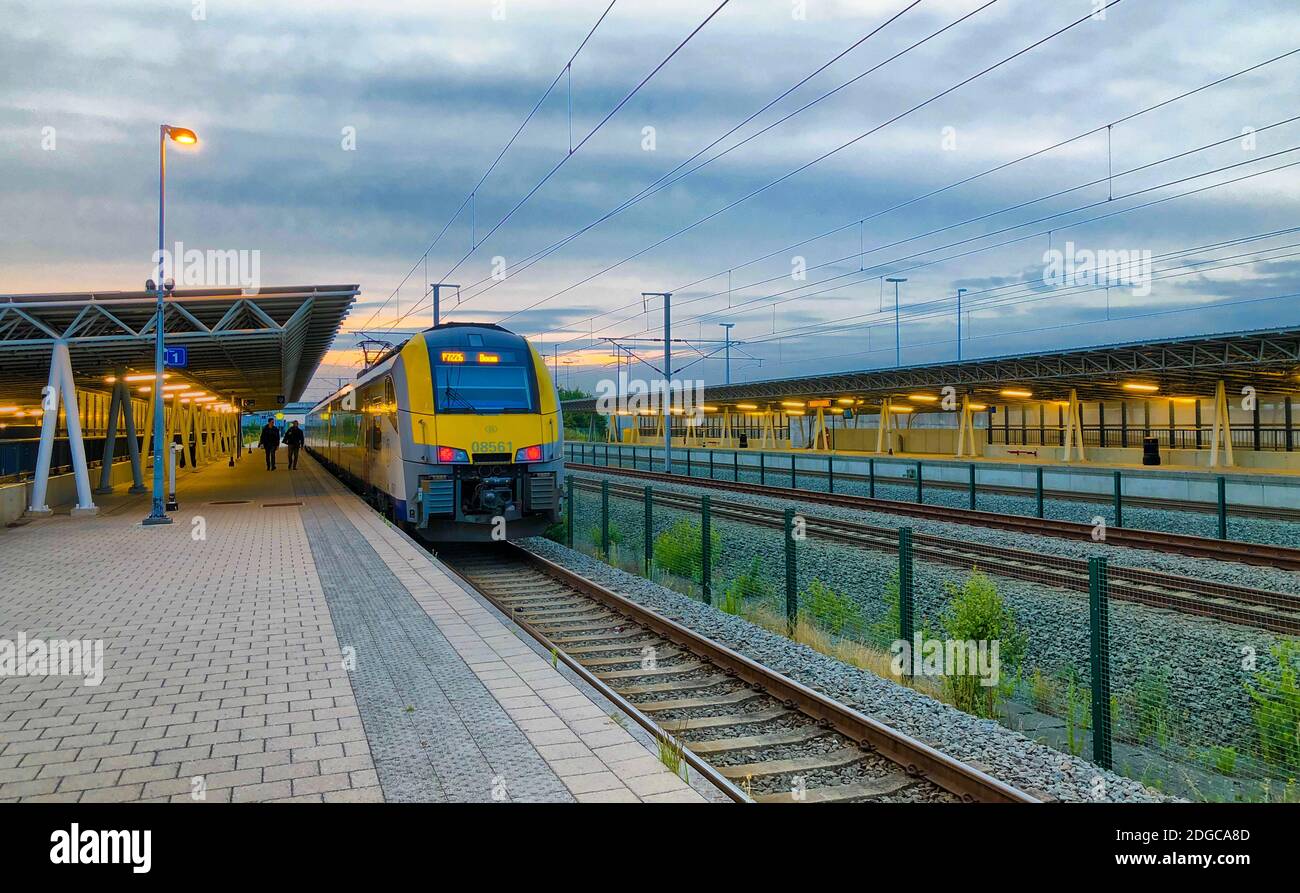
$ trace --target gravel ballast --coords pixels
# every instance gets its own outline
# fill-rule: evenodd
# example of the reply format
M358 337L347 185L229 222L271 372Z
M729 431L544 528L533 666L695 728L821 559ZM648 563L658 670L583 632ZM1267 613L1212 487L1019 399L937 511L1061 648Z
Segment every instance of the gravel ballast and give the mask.
M1255 734L1246 683L1254 681L1254 670L1272 670L1275 635L1253 628L1112 599L1110 610L1112 689L1130 727L1136 727L1154 689L1159 721L1169 726L1136 746L1172 755L1198 772L1213 756L1212 749L1235 748L1237 753L1250 752ZM1113 564L1300 595L1300 574L1274 569L1057 538L1008 533L1001 530L727 491L711 491L712 499L779 510L792 507L812 518L840 519L889 528L902 527L962 541L1011 546L1038 554L1084 558L1103 555ZM1026 678L1034 668L1055 680L1053 698L1063 702L1061 672L1083 679L1080 713L1086 713L1089 655L1088 596L1042 584L995 578L998 590L1029 637L1023 669ZM809 538L799 548L799 588L802 593L814 578L849 597L865 620L872 623L887 615L883 592L898 565L895 555ZM714 568L715 593L757 561L763 577L781 590L783 554L780 532L714 517L720 547ZM968 576L963 569L916 562L917 623L934 622L947 599L945 587L959 584ZM623 535L622 554L634 558L642 551L643 510L639 501L611 498L611 521ZM599 495L579 490L578 539L592 541L599 524ZM656 505L656 536L677 519L696 515ZM654 482L654 490L698 496L710 490L686 484ZM644 485L646 481L617 474L616 468L607 475L581 474L583 478ZM1116 768L1146 777L1123 762L1117 750ZM1246 669L1245 655L1253 656L1257 668ZM1048 713L1063 715L1060 703Z
M978 719L913 690L847 664L657 584L539 537L523 541L526 547L679 622L771 668L858 709L961 760L972 762L1012 785L1056 799L1074 801L1148 802L1164 799L1137 782L1099 768L1082 759L1045 747L991 720Z

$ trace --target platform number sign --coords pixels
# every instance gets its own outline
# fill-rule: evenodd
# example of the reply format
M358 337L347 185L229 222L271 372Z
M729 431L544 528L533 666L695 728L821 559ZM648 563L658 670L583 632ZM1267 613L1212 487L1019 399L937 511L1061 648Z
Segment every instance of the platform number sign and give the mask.
M164 348L164 365L168 367L181 368L187 367L188 363L188 348L185 346L169 346Z

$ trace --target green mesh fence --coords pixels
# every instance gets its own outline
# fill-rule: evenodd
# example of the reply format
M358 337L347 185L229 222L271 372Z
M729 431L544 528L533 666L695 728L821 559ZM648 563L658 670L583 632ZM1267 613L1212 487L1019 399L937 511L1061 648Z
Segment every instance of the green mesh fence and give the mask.
M1039 451L1024 464L980 464L947 459L922 460L854 454L674 447L673 472L684 476L871 497L878 499L1069 521L1290 546L1300 543L1300 520L1278 512L1300 505L1300 484L1278 478L1269 481L1273 492L1261 503L1258 483L1211 473L1162 474L1128 469L1118 472L1104 469L1033 464ZM646 445L571 443L565 449L571 461L621 468L663 471L663 446Z
M571 505L575 548L866 670L899 680L970 713L995 720L1048 747L1089 760L1171 795L1199 801L1296 801L1300 764L1300 641L1268 629L1259 612L1219 605L1214 616L1191 615L1171 595L1166 603L1151 594L1168 581L1148 571L1094 560L1062 569L1000 571L995 559L954 560L954 541L917 533L873 530L869 544L808 516L728 503L721 493L706 502L699 496L612 477L602 490L601 480L578 476ZM1104 796L1104 776L1097 775L1098 797Z

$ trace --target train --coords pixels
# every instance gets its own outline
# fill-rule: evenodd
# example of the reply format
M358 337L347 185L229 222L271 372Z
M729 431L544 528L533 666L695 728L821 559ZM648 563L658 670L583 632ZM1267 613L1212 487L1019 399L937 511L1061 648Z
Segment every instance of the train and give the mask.
M556 386L542 358L525 338L494 324L448 322L429 328L381 354L351 382L312 407L305 419L305 447L314 457L396 523L429 542L512 540L540 534L563 517L563 423Z

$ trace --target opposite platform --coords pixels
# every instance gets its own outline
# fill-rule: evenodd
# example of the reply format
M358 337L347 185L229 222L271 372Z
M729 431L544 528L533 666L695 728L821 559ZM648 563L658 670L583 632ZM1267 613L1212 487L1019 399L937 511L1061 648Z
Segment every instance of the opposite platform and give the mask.
M143 528L148 497L111 496L96 519L57 515L0 533L0 560L7 571L0 593L0 641L103 640L103 681L92 686L80 675L0 675L0 800L359 801L702 801L706 798L667 769L611 715L612 707L556 669L519 631L471 594L428 553L376 514L306 457L297 471L266 471L259 457L248 457L231 469L219 463L195 473L181 472L180 509L169 527Z

